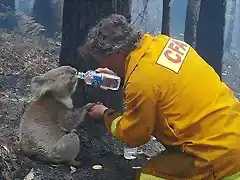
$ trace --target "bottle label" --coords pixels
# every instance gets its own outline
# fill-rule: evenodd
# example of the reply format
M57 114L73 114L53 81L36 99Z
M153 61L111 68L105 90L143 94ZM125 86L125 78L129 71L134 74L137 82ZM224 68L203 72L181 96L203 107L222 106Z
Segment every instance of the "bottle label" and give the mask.
M100 75L94 74L96 75L93 75L91 83L93 86L100 87L101 86L103 81L103 77L99 74Z

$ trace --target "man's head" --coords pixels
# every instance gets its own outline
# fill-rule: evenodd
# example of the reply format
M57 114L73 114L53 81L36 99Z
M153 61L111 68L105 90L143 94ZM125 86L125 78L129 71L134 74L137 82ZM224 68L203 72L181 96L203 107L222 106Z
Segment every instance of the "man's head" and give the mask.
M82 55L87 54L91 54L99 63L100 67L106 67L116 72L119 76L124 76L125 66L125 60L128 54L135 48L141 37L141 32L133 27L132 25L128 23L126 18L124 16L116 14L115 14L103 19L94 27L90 30L85 43L81 50Z

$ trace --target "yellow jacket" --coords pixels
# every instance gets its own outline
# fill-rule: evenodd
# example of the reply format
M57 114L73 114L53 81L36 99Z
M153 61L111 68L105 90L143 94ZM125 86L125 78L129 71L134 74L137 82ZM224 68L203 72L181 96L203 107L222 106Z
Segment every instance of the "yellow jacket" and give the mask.
M204 171L199 170L198 179L206 177L209 172L209 167L214 174L218 178L236 173L240 170L240 106L239 101L235 98L233 93L220 79L214 70L198 55L196 51L187 44L183 42L161 35L153 37L147 33L141 40L137 48L127 56L125 81L124 90L124 96L127 109L125 113L113 120L105 119L106 126L113 135L124 142L133 147L141 145L148 141L152 134L162 143L168 145L179 145L183 152L192 154L198 158L195 163L195 166Z

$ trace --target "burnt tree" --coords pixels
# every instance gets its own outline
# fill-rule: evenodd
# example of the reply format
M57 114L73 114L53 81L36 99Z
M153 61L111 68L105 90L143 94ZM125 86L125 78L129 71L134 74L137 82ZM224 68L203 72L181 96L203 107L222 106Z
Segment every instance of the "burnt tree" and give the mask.
M15 10L15 0L0 0L0 12L3 13L6 9L8 6L11 10Z
M228 52L229 52L231 48L232 38L232 36L233 38L232 33L234 29L234 24L236 11L237 3L236 5L236 0L232 0L232 1L228 3L231 3L230 13L229 11L226 18L226 20L230 21L228 23L228 29L226 29L227 31L226 38L224 46L225 48L223 49L227 51Z
M83 72L88 70L97 68L98 64L94 58L90 56L84 59L78 54L78 49L84 42L90 28L93 26L103 18L113 13L117 13L125 15L130 22L130 0L88 0L64 0L63 16L62 37L62 46L59 61L59 65L70 65ZM84 159L83 164L87 164L88 167L90 162L95 163L102 159L101 162L108 164L117 164L118 167L128 167L126 163L121 162L119 156L114 155L113 151L118 151L122 149L122 143L116 140L111 136L108 135L103 120L94 120L90 118L82 123L77 131L80 138L81 150L77 159ZM102 102L107 106L123 113L123 101L121 89L117 92L109 91L104 91L100 89L95 89L90 86L85 85L84 81L79 81L75 92L72 97L73 101L75 107L80 107L89 102ZM105 178L101 177L101 173L98 173L94 179L113 179L128 179L129 177L134 175L130 168L127 169L121 168L117 170L122 173L118 173L108 174ZM114 167L109 171L114 172Z
M222 68L222 58L223 54L224 38L225 15L225 0L215 0L217 1L209 0L202 0L201 3L200 7L199 20L197 25L196 42L196 49L201 56L206 60L206 62L212 66L221 78Z
M163 6L162 21L162 27L161 34L168 35L170 34L170 21L171 17L170 12L172 1L173 0L163 0Z
M188 0L188 2L186 14L185 30L184 35L184 41L191 45L191 46L195 48L196 44L196 36L197 24L199 16L200 4L201 0Z
M17 22L15 14L15 1L13 0L0 0L0 28L4 28L12 30L13 29L14 29L17 24Z
M91 69L95 69L99 66L96 61L93 57L89 57L84 59L78 54L77 50L79 46L83 45L84 42L90 28L103 18L113 13L123 14L129 21L131 17L130 12L130 8L131 0L121 0L123 1L115 0L100 0L91 0L87 1L83 0L64 0L63 16L62 37L62 44L59 63L60 66L65 65L70 65L76 68L80 71L86 71ZM121 90L118 92L106 92L100 89L95 89L91 87L86 87L83 82L79 82L79 85L76 92L73 96L74 105L77 107L81 106L89 102L94 102L101 101L107 106L123 111Z
M46 30L46 35L51 37L55 35L55 31L56 32L61 30L62 8L63 0L55 0L57 1L51 0L35 0L32 12L32 15L36 21L37 22L43 25Z

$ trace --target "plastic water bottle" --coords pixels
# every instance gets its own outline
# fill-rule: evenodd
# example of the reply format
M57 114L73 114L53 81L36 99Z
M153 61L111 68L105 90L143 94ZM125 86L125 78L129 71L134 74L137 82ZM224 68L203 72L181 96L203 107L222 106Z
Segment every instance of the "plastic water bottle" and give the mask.
M103 73L98 72L90 70L85 73L83 72L78 72L78 78L84 80L86 84L91 85L97 87L99 87L106 90L118 90L120 85L121 79L121 78L115 75L114 75Z
M123 147L124 149L124 158L130 160L136 159L138 152L138 147L132 148L128 147L125 143ZM126 105L124 102L124 111L126 111Z

